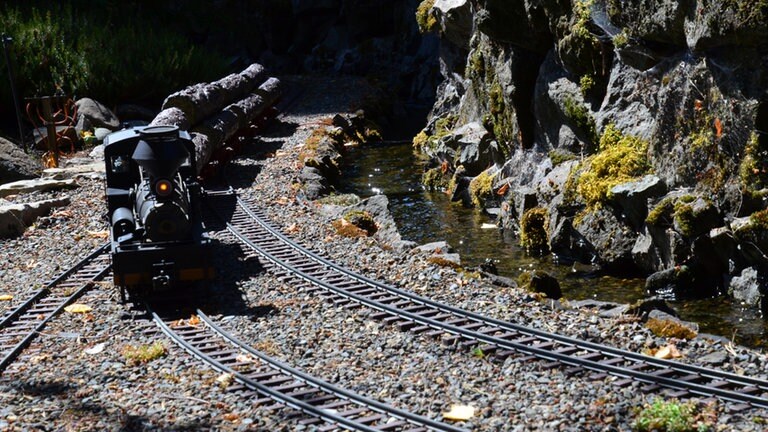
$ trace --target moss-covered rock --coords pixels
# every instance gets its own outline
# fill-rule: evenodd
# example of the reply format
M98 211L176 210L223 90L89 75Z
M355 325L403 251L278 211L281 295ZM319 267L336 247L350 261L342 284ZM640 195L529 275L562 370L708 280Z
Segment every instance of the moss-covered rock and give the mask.
M469 191L472 204L477 207L484 207L486 200L493 198L493 182L496 174L486 170L471 180L469 187Z
M529 251L541 253L546 253L549 249L549 236L548 232L549 226L549 215L547 209L542 207L535 207L525 211L520 221L520 234L519 238L521 247Z
M435 0L423 0L416 9L416 19L419 29L422 33L426 33L435 31L440 27L436 16L433 10Z
M647 156L648 143L640 138L624 135L610 123L605 129L600 140L600 151L585 161L585 170L580 173L576 182L576 190L590 209L602 205L610 199L610 191L614 186L631 181L651 171Z

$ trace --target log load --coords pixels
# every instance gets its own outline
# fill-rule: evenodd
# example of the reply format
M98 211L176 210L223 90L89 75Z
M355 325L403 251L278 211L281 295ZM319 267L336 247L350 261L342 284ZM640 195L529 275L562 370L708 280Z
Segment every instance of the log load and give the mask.
M276 103L280 96L280 80L273 77L267 77L264 69L261 65L253 64L238 74L232 74L213 83L200 83L168 96L163 105L163 110L156 116L150 125L175 125L185 130L190 130L195 147L198 174L209 161L214 151L220 147L240 130L246 128L251 122L264 115L265 111Z

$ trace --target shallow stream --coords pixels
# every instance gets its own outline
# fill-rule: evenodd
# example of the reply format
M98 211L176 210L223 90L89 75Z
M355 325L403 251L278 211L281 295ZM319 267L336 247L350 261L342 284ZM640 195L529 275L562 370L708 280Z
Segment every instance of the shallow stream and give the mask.
M569 265L559 264L554 256L532 257L520 248L515 237L491 226L496 222L480 210L463 208L459 203L452 203L445 193L425 191L420 182L424 164L413 152L410 144L373 145L351 150L345 162L342 192L351 192L366 197L381 193L389 197L390 209L404 239L422 243L445 240L461 255L462 265L467 268L477 266L489 259L494 260L500 275L516 279L522 271L536 269L545 271L558 278L565 298L573 300L592 299L625 303L632 303L646 296L643 279L622 279L605 276L588 278ZM670 301L683 319L699 323L701 332L719 335L745 345L760 348L768 348L768 322L756 310L744 308L723 297L716 299Z

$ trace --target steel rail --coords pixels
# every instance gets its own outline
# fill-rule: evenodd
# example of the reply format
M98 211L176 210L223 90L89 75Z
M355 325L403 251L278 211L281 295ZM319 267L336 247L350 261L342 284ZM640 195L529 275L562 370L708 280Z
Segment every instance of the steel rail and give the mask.
M380 429L346 418L331 411L311 404L269 387L226 365L203 352L176 332L161 318L155 312L150 312L154 321L165 335L172 339L179 346L217 371L230 374L241 384L247 388L254 390L281 404L295 409L312 417L320 419L331 424L339 425L350 430L365 432L374 432ZM203 314L199 317L207 326L227 343L256 356L271 367L281 370L285 373L290 368L248 347L226 333ZM327 384L320 385L320 381L301 373L293 377L310 386L326 391L334 386ZM331 391L330 393L343 399L355 401L363 399L358 396L353 399L351 392L342 391L336 392ZM432 430L457 432L465 430L437 423L441 428L431 426ZM369 408L374 406L363 405Z
M202 312L198 309L197 314L204 323L218 333L228 342L237 348L245 351L273 367L313 387L318 388L347 400L352 401L380 413L389 415L417 426L424 426L436 431L466 432L466 429L456 427L405 411L396 408L380 402L357 394L314 377L275 359L270 358L244 343L225 331Z
M44 318L36 320L36 324L31 328L25 329L27 333L1 355L0 362L0 373L6 369L53 318L61 313L64 308L72 303L95 285L95 281L102 279L110 270L111 265L107 264L99 269L95 269L88 273L93 273L82 285L69 295L64 297L54 306L46 307ZM10 313L5 316L0 324L0 330L10 328L40 301L52 293L53 288L70 278L72 278L102 256L108 248L107 243L94 251L88 256L58 276L45 287L38 291L30 298Z
M617 366L604 362L559 353L465 329L384 304L337 287L292 266L261 247L242 234L235 226L227 222L228 229L250 247L276 265L315 285L361 304L391 315L467 339L530 354L542 358L599 372L606 372L613 375L684 391L700 396L715 396L727 401L747 403L757 407L768 407L768 399L739 392L696 383L689 380L685 381ZM654 367L695 376L696 379L722 380L730 384L755 388L764 392L768 389L768 381L656 358L576 339L494 319L436 302L375 281L342 268L291 240L273 228L238 199L238 205L267 231L303 254L330 269L340 272L361 282L419 304L503 331L513 332L555 342L581 350L594 352L638 365ZM496 333L495 329L484 333Z
M659 367L665 368L709 378L727 380L747 386L754 386L768 392L768 381L741 375L653 357L609 346L582 340L500 320L448 305L418 295L374 280L345 268L321 256L297 243L267 223L264 218L240 202L240 206L258 223L273 235L310 258L321 263L331 269L372 287L384 290L399 297L454 315L476 322L496 327L502 330L517 332L525 335L543 338L569 346L610 355Z

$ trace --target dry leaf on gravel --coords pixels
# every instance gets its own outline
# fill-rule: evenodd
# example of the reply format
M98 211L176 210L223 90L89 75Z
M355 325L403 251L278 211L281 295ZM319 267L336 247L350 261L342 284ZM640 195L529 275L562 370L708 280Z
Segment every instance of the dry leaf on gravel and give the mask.
M680 358L683 356L676 347L676 346L672 344L667 345L657 349L653 349L649 350L648 354L656 358L663 359L667 359Z
M92 347L85 350L84 351L86 354L93 355L100 353L103 351L106 345L105 343L100 343L98 344L97 344Z
M475 413L475 408L471 406L465 405L452 405L450 411L443 413L443 418L448 420L459 421L464 421L469 419L473 417Z
M200 324L201 322L200 318L196 315L192 315L187 322L190 326L196 326Z
M224 373L222 374L216 378L216 381L219 385L220 386L224 388L228 387L232 382L234 378L234 376L230 373Z
M64 308L65 311L71 313L87 313L92 311L91 307L87 305L75 303Z
M88 231L88 235L93 238L100 238L105 239L109 237L109 232L105 230L103 231Z
M11 295L7 295L8 294L4 295L0 295L0 301L9 301L13 299L13 296Z

